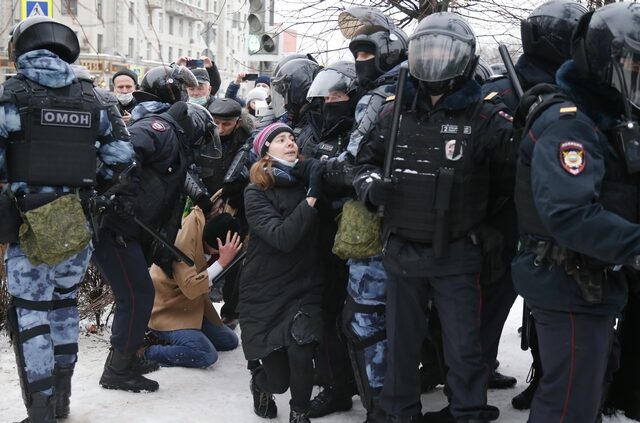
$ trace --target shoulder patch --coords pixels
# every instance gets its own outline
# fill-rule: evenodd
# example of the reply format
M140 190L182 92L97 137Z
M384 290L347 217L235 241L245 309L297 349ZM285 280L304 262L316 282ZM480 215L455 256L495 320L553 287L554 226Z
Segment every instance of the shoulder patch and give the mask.
M575 113L576 113L578 109L577 108L576 106L572 106L570 107L561 107L560 110L560 114Z
M395 99L395 95L389 95L391 96L387 96L385 100L386 101L394 101Z
M582 144L574 141L566 141L560 144L559 154L560 162L565 171L574 176L579 175L584 170L586 163L586 153Z
M498 113L499 117L500 116L506 120L510 122L513 122L513 117L509 114L506 112L502 110L501 109Z
M490 101L494 99L498 94L498 92L497 91L493 91L486 95L484 98L485 101Z
M151 125L151 128L159 132L163 132L167 129L165 125L161 122L157 120L154 120Z

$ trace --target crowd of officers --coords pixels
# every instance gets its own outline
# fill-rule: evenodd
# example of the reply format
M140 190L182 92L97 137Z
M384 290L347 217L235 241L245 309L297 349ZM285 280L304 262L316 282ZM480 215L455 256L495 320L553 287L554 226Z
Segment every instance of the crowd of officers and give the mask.
M71 381L78 352L77 290L91 259L110 285L116 300L110 348L100 380L102 387L137 392L158 390L158 383L144 376L160 366L207 367L217 360L216 351L236 348L240 342L233 329L239 320L255 413L267 419L278 415L274 394L291 391L289 422L299 422L350 409L357 393L367 412L365 422L488 422L498 419L501 410L487 403L487 389L511 388L517 381L498 372L498 346L504 324L518 293L525 299L521 337L533 356L529 386L511 401L516 409L530 409L528 422L594 423L618 409L639 421L640 367L634 322L639 317L637 271L640 267L640 5L621 1L590 11L572 0L551 0L536 8L521 24L523 53L514 65L506 59L509 76L495 75L477 53L475 32L463 18L451 12L434 13L421 20L410 37L380 10L359 6L341 12L338 23L355 61L340 61L323 67L303 53L282 58L271 78L260 75L245 101L237 96L243 73L219 99L220 75L211 59L178 58L174 64L151 69L138 84L137 75L125 69L113 75L113 93L95 88L84 70L71 65L79 56L77 36L67 27L44 16L28 18L13 29L8 51L19 73L0 87L0 242L9 244L5 258L11 303L7 319L28 417L23 422L53 422L70 414ZM420 394L444 383L448 407L423 415ZM364 219L375 224L338 257L333 243ZM212 307L208 292L224 280L222 317ZM313 384L322 388L312 400ZM82 209L80 221L69 216Z

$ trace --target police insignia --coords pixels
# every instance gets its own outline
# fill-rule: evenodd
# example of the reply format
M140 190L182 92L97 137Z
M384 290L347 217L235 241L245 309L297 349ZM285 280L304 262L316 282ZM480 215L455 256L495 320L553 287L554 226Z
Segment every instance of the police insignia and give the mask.
M160 121L153 121L151 125L152 129L153 129L159 132L163 132L167 129L166 128Z
M445 145L445 155L448 160L453 161L457 161L463 157L463 146L461 145L457 152L456 149L457 140L448 140Z
M584 169L586 162L586 154L583 146L581 143L570 141L561 143L560 148L560 161L563 168L569 173L574 176L580 174Z

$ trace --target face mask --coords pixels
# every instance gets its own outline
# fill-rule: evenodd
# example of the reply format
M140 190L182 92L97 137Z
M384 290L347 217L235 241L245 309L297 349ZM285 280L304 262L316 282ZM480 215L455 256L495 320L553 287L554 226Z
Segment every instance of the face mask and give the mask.
M432 82L422 81L421 80L420 85L429 95L436 96L443 95L449 91L452 87L452 80L447 80L445 81Z
M207 100L207 98L205 97L193 97L189 96L188 101L190 103L191 103L203 106L206 104Z
M323 133L327 134L349 129L353 124L355 109L354 101L351 99L347 101L326 103L323 104Z
M267 153L268 156L271 157L272 160L280 164L291 168L295 166L299 159L296 158L295 161L292 162L277 158Z
M374 83L377 78L382 74L376 67L375 61L375 57L368 60L355 62L356 74L358 79L359 85L365 87L369 86Z
M115 93L116 97L121 105L125 106L129 104L133 99L133 94L131 93L122 94L120 93Z

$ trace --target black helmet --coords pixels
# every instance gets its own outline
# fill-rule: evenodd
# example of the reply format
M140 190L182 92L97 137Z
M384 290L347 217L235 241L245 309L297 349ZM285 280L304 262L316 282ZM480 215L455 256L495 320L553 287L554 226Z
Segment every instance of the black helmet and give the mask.
M303 105L307 104L306 96L313 80L322 67L315 62L307 59L296 59L288 62L281 67L272 82L272 103L275 116L281 116L287 112L292 115L297 115Z
M476 54L476 38L474 32L465 20L457 14L449 12L440 12L426 17L419 23L409 42L409 56L408 60L410 72L417 79L425 82L429 93L433 95L439 95L457 86L472 77L478 58Z
M491 67L484 59L480 58L476 66L474 74L474 79L481 85L485 83L486 81L490 79L493 74Z
M404 31L398 28L393 27L387 30L377 26L363 26L351 40L348 46L355 58L358 51L366 51L375 55L375 62L376 68L381 75L390 70L407 58L408 38Z
M524 54L528 56L532 56L551 63L559 65L570 57L570 47L572 33L580 17L587 13L587 9L582 5L572 0L551 0L534 9L527 19L521 21L521 37Z
M43 16L33 16L23 20L15 26L11 34L8 46L8 53L9 59L15 63L18 57L27 52L39 49L46 49L59 56L61 59L70 64L77 60L80 52L80 48L77 36L69 27L50 18Z
M638 82L640 66L640 4L636 3L623 2L609 4L586 14L581 18L573 35L571 55L580 69L601 84L612 87L621 93L636 109L640 109L640 86Z
M138 102L151 101L158 101L171 104L181 100L182 92L185 87L198 87L197 79L189 69L183 66L173 65L170 66L160 66L152 68L144 75L140 84L140 91L134 91L134 97Z
M275 78L276 77L281 67L287 63L293 60L300 59L307 59L317 63L316 59L310 54L298 53L292 53L285 56L279 60L272 74Z
M307 100L311 102L314 97L327 97L331 95L331 92L342 92L350 96L358 89L356 71L354 62L343 61L339 61L321 70L314 79L307 93Z
M191 121L192 125L192 132L193 136L190 142L191 147L195 149L198 164L206 167L211 160L222 158L222 149L220 137L212 116L206 108L197 104L191 103L187 103L187 114Z
M389 31L396 26L390 18L376 8L370 7L364 7L358 6L346 10L340 13L338 18L338 22L341 32L346 39L351 39L362 31L366 27L376 27L378 31Z

